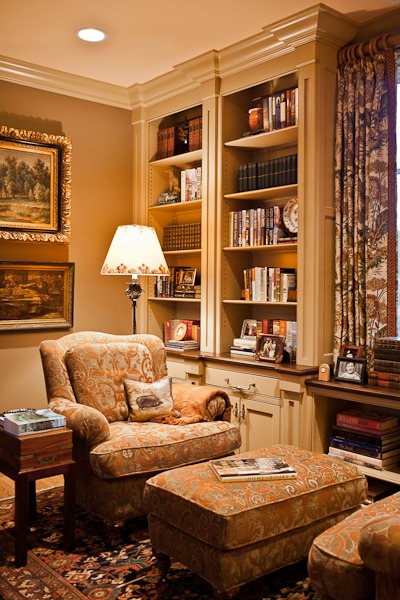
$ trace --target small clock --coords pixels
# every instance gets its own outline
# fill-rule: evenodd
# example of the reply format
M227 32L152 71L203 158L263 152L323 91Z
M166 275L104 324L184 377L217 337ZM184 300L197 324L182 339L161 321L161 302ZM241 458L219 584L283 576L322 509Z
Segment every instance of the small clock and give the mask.
M174 340L178 341L182 341L186 335L187 327L185 323L180 323L176 328L174 332Z
M298 232L298 198L293 198L286 203L283 210L283 222L285 227L289 232L294 234Z

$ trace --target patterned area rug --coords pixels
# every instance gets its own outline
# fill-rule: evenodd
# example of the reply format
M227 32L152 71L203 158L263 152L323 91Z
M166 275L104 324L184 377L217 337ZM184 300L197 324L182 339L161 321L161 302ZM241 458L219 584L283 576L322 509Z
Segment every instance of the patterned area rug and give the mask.
M18 569L14 567L14 499L0 501L0 599L15 600L76 600L80 599L101 600L213 600L213 596L207 583L178 563L173 563L166 581L161 581L152 554L146 526L146 519L133 520L124 532L124 539L120 546L110 549L105 542L106 534L102 524L91 519L87 513L78 510L76 516L76 548L71 554L61 549L62 531L62 509L63 493L61 487L37 493L38 518L31 524L29 536L29 548L27 565ZM303 600L316 600L317 596L307 579L306 564L302 562L242 587L240 596L241 600L275 600L280 599Z

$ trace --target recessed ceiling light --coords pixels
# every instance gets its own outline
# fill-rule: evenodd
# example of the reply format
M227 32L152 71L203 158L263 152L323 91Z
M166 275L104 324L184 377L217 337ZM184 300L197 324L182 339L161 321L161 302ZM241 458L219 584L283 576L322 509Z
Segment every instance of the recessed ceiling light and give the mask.
M77 37L85 41L90 42L100 42L106 39L108 35L104 31L94 28L81 28L76 33Z

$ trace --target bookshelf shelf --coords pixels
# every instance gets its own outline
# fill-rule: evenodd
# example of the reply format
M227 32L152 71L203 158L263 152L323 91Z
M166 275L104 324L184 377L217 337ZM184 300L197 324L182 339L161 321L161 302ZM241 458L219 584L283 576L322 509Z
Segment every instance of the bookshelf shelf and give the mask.
M246 304L255 305L259 305L271 307L291 307L296 308L298 302L283 302L261 301L248 301L233 299L224 299L222 302L225 304L234 304L241 305Z
M233 140L225 142L225 146L234 148L255 149L261 149L279 146L282 147L292 145L297 142L298 132L298 126L285 127L287 128L257 134L250 136L246 136Z
M183 168L189 168L193 163L201 162L202 158L202 149L194 151L185 153L172 156L165 158L152 161L148 164L152 167L161 168L172 166Z
M297 251L297 244L288 244L275 244L260 246L254 246L232 247L233 246L224 247L223 250L227 252L255 252L273 252L280 253L278 252L291 253L289 252L296 253Z
M164 255L167 256L177 256L177 255L181 256L194 255L192 256L198 255L201 253L201 249L192 249L190 250L174 250L164 251Z
M152 302L159 302L188 303L198 304L202 301L201 300L196 298L188 298L166 297L149 297L148 300Z
M167 213L177 213L195 211L200 211L202 204L202 200L195 200L188 202L182 202L160 205L153 206L149 207L149 212L155 215Z
M290 185L260 189L244 192L237 192L224 195L224 198L228 200L267 200L284 200L297 195L297 191L298 187L296 183Z

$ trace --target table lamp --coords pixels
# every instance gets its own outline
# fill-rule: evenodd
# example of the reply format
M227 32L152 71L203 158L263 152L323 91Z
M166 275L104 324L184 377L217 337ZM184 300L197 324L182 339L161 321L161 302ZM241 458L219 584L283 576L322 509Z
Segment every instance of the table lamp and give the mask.
M136 334L136 303L143 290L138 280L138 276L144 276L169 275L168 267L161 248L155 229L151 227L134 224L118 226L110 246L100 273L104 275L132 275L132 280L126 290L126 295L131 299L133 307L133 333Z

